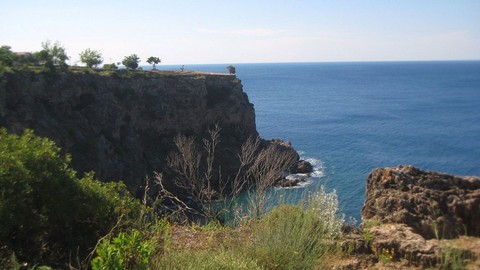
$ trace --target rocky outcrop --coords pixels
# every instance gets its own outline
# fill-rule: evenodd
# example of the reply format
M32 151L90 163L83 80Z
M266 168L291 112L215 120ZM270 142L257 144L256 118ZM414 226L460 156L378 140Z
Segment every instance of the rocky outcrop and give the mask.
M307 161L303 160L299 160L295 165L295 166L291 168L291 173L298 174L296 173L303 174L309 174L313 172L313 167L311 163Z
M362 209L362 220L376 220L386 223L402 223L410 227L417 233L428 239L436 237L451 238L461 235L480 236L480 178L455 176L434 172L426 172L411 166L400 166L393 168L382 168L373 170L368 177L365 203Z
M305 178L293 179L285 178L281 178L276 181L275 186L280 187L286 188L291 187L295 187L302 183L303 183L307 182Z
M477 267L479 262L480 252L476 251L480 245L480 188L480 178L455 176L434 172L426 172L412 166L400 166L393 168L381 168L373 170L368 177L365 203L362 209L362 241L355 241L367 249L373 258L383 264L389 264L393 267L416 266L421 268L430 267L450 268L455 263L468 264ZM363 249L361 255L366 254Z
M257 136L254 108L243 91L240 80L231 75L189 73L185 74L170 72L159 73L149 72L128 72L120 70L115 73L108 75L92 72L71 72L56 74L38 74L27 72L6 73L0 88L0 127L5 127L11 132L20 133L26 128L33 129L37 135L45 136L53 140L67 153L71 153L73 167L80 172L95 171L100 180L123 180L134 193L138 191L146 176L155 171L169 171L165 166L165 157L174 147L172 138L177 134L194 135L200 138L205 137L209 128L216 124L220 126L221 141L218 146L217 161L221 161L222 175L228 175L228 170L236 165L237 154L243 142L250 136Z
M411 264L417 265L432 266L436 264L440 261L441 247L436 239L434 240L427 240L420 235L414 232L412 228L404 224L380 224L369 229L369 232L374 236L370 243L371 250L377 257L388 256L392 260L402 258L408 258Z

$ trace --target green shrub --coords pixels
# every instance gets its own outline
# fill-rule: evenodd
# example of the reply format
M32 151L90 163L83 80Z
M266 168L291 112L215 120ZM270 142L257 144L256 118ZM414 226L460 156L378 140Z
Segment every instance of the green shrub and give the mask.
M33 264L60 265L74 260L77 256L83 259L94 247L99 238L107 234L118 221L119 217L129 220L134 220L140 211L140 204L135 202L128 193L124 185L116 183L104 184L93 179L93 174L89 174L81 180L76 177L76 172L70 168L70 157L61 155L60 150L51 140L35 136L31 130L27 130L23 135L8 135L5 129L0 129L0 240L3 257L13 253L22 262L29 262ZM4 258L0 258L0 269L2 263L9 260Z
M343 222L343 218L338 216L338 201L335 193L326 194L323 189L319 193L312 195L301 204L297 205L282 205L275 208L263 218L253 225L254 231L253 233L254 237L253 246L249 248L247 252L263 266L269 269L309 269L318 263L322 256L335 249L334 240L341 236L341 229Z
M103 65L103 69L107 71L113 71L118 69L118 67L114 64L116 63L111 63L113 64L105 64Z
M136 230L129 234L121 233L110 241L102 241L98 248L96 250L97 256L92 261L92 269L97 270L133 269L150 269L152 256L155 250L155 243L148 241L143 241L140 232Z

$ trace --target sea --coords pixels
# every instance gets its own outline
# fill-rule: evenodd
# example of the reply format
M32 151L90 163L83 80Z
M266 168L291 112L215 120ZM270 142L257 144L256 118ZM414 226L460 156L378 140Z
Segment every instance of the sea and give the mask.
M262 138L280 138L291 142L301 155L315 166L315 171L305 184L299 187L279 190L274 188L271 193L297 197L324 186L329 192L335 191L338 197L340 212L360 222L360 213L364 200L368 174L376 167L391 167L404 164L413 165L422 169L458 175L480 175L480 61L413 61L409 62L363 62L234 64L237 77L242 81L243 87L255 109L257 129ZM210 65L184 65L183 69L194 71L227 72L226 64ZM181 66L158 66L159 69L180 70Z

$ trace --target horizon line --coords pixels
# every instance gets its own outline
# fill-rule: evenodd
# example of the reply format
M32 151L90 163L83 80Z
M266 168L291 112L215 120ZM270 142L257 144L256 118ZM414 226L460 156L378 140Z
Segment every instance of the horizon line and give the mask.
M156 64L157 68L163 66L176 66L199 65L233 65L256 64L304 64L327 63L382 63L405 62L473 62L480 61L480 59L435 59L433 60L351 60L329 61L290 61L268 62L225 62L203 63L196 63L180 64L176 63L168 64L167 63L163 64ZM152 66L147 64L142 66Z

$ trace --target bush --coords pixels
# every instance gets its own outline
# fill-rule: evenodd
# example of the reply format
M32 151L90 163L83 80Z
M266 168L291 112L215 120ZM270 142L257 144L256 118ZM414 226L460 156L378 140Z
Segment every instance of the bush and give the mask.
M70 168L70 157L61 155L60 150L51 140L35 136L31 130L27 130L23 135L8 135L5 129L0 129L0 239L2 252L0 264L9 260L4 257L9 253L14 253L19 260L50 265L59 265L70 261L78 255L81 259L92 250L99 238L107 234L118 221L120 216L130 219L135 219L140 212L140 205L131 198L123 184L114 183L104 184L93 179L93 174L89 174L82 179L78 179L74 170Z
M95 251L96 255L91 264L92 269L156 269L155 262L160 259L166 241L169 237L170 225L165 219L157 219L153 216L151 220L136 223L135 229L128 233L122 232L116 237L112 239L107 238L102 241ZM142 215L142 219L152 213L151 211L146 215Z
M109 71L117 70L119 68L114 64L116 63L111 63L113 64L104 64L103 67L104 70Z
M275 208L263 218L253 225L254 231L254 239L253 246L246 251L263 266L269 269L309 269L318 263L325 254L334 250L335 245L333 240L341 236L341 229L343 222L343 218L337 216L338 208L338 201L335 193L328 194L322 189L319 193L309 196L302 204L296 205L282 205Z
M92 270L138 269L148 269L151 264L150 259L155 250L155 246L153 242L143 241L139 231L134 230L131 234L121 233L110 241L103 241L96 250L97 255L92 262Z

